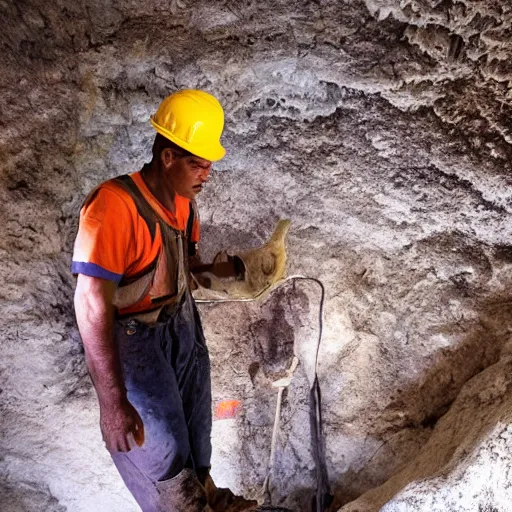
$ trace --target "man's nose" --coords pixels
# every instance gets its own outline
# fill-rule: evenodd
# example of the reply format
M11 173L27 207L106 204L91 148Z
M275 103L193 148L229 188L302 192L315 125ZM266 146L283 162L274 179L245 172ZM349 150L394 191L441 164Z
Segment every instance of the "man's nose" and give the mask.
M205 182L208 180L210 174L211 168L209 167L207 168L202 170L201 175L201 179L204 183Z

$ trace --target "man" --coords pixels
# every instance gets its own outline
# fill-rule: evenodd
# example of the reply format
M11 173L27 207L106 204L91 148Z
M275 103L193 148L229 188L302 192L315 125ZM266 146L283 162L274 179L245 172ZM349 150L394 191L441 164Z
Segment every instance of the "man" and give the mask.
M153 147L153 159L141 171L103 183L92 192L82 207L72 266L73 273L78 274L75 296L76 318L84 345L87 364L98 396L100 411L100 425L104 441L123 479L144 512L223 510L243 510L254 504L217 490L208 474L211 454L211 408L210 363L199 316L190 292L190 271L199 265L198 251L199 223L194 200L208 178L212 163L226 154L220 142L224 121L223 108L213 96L199 90L184 90L171 95L163 101L151 122L157 133ZM244 271L235 257L220 265L201 265L200 271L208 270L222 277L237 276Z

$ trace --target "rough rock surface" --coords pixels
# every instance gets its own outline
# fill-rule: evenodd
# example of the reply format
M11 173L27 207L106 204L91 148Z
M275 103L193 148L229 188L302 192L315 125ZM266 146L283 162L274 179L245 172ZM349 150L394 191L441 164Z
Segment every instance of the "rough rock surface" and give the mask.
M512 500L507 475L511 465L510 444L509 358L498 358L509 340L512 317L509 294L512 277L511 99L511 9L506 2L433 0L199 1L174 0L63 2L1 0L0 103L0 207L3 221L0 227L2 321L0 325L0 496L10 511L128 512L137 509L110 463L99 434L97 408L73 318L70 260L79 207L86 193L102 179L137 169L148 158L153 132L147 120L165 94L184 87L204 88L218 96L226 110L225 157L199 201L203 228L202 253L209 257L222 248L245 249L263 242L278 218L290 217L289 273L320 277L326 284L325 336L319 357L329 469L338 504L348 511L504 510ZM212 357L215 402L234 397L244 402L239 418L214 422L214 475L218 483L255 497L260 492L266 470L276 394L270 384L289 366L294 347L303 360L284 402L277 475L273 480L274 503L306 511L315 482L309 441L307 390L318 309L318 289L307 283L288 284L261 303L200 306Z
M510 455L512 447L512 406L510 394L511 381L511 356L508 348L499 362L480 373L465 385L448 412L439 420L433 433L417 458L383 485L368 492L353 502L341 508L342 512L397 511L417 511L432 512L452 510L465 511L506 511L510 509Z

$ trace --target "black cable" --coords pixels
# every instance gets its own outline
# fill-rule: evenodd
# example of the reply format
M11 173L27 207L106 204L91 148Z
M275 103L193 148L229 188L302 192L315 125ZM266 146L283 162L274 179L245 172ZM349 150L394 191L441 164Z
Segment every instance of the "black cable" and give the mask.
M325 296L325 288L323 284L319 279L305 276L290 276L288 280L307 280L312 281L319 285L321 290L321 294L319 310L319 332L315 355L314 370L314 378L310 390L310 419L311 441L313 454L315 461L316 477L317 485L316 492L312 499L311 508L312 512L326 512L333 501L335 499L330 490L325 453L325 443L322 426L321 399L321 392L317 373L319 352L323 333L323 315Z

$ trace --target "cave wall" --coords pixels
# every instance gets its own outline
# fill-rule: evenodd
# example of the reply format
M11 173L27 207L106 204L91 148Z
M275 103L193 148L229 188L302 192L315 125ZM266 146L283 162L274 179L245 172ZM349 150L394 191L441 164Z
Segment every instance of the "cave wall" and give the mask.
M202 222L202 253L209 258L218 250L254 248L265 240L279 217L293 220L288 242L289 272L321 278L327 289L324 338L320 358L328 468L339 507L360 498L345 510L378 510L391 500L388 510L434 510L430 501L412 504L401 493L425 480L425 497L433 496L451 489L450 475L465 474L459 464L480 468L475 451L485 439L492 444L507 423L506 372L502 372L511 323L509 289L512 277L511 221L511 8L497 1L386 0L293 2L240 0L204 2L177 0L78 2L0 1L5 26L1 34L0 113L2 298L0 384L1 497L8 510L130 511L136 509L102 447L95 396L86 370L71 307L74 281L68 269L80 205L89 190L104 179L137 169L148 159L154 133L147 120L164 96L180 88L202 88L216 95L226 110L226 158L216 165L211 181L198 200ZM200 305L213 365L214 402L234 397L244 404L237 419L215 421L213 474L220 484L257 497L266 472L275 400L271 381L289 364L294 347L303 360L284 402L277 477L272 480L274 501L304 511L315 480L308 438L307 375L317 328L318 289L299 282L284 287L258 304ZM496 387L494 378L503 383L491 394L496 413L471 436L450 421L461 390L470 395ZM503 484L490 493L482 488L475 500L501 511L511 495ZM447 462L446 438L452 434L456 455ZM468 423L480 405L469 398ZM500 467L509 468L510 459L503 448ZM436 463L423 463L426 453L435 453ZM465 510L462 500L449 510Z

